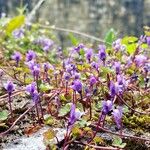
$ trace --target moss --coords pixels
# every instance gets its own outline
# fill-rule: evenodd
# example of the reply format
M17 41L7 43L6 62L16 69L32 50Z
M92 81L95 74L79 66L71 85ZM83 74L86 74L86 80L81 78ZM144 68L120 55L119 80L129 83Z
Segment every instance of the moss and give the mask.
M130 116L124 116L123 120L123 124L126 125L126 126L134 129L135 128L146 130L148 130L150 127L150 116L148 115L143 115L135 116L137 115L134 115Z
M149 149L144 142L140 141L133 140L129 139L131 140L125 140L124 142L128 143L127 144L125 148L125 150L148 150Z

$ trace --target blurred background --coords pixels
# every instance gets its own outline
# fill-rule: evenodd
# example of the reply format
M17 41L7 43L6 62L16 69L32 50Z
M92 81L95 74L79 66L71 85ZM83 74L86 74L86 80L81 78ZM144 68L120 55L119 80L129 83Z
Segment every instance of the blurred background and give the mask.
M144 25L150 26L150 0L45 0L37 11L33 21L38 21L44 24L47 21L49 21L49 24L64 28L77 30L83 32L99 37L104 37L104 35L110 28L114 28L118 32L120 36L127 35L134 35L138 36L138 35L142 34ZM31 11L40 0L0 0L0 14L4 13L8 16L12 17L17 15L17 6L18 8L22 5L27 5L27 13Z

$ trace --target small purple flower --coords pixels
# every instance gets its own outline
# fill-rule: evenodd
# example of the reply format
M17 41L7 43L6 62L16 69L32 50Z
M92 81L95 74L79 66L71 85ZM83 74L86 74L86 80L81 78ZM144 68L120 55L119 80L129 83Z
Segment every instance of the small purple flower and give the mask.
M69 73L65 72L64 75L63 75L65 80L68 81L71 77Z
M11 58L16 61L17 67L18 65L18 64L21 59L21 53L19 52L14 52L14 53Z
M117 75L118 74L120 73L121 63L120 62L115 62L113 67L115 70Z
M105 53L106 49L106 46L104 45L99 45L98 49L99 51L98 55L100 59L100 60L105 61L106 59L106 51Z
M14 85L12 81L7 81L7 82L5 85L4 83L4 87L7 91L10 96L11 94L15 89Z
M113 81L111 81L110 84L109 89L111 97L114 97L116 94L116 87Z
M91 94L89 88L86 87L85 90L84 90L87 97L91 96Z
M69 64L65 66L66 71L71 74L74 74L76 71L77 70L75 65L73 64Z
M39 38L34 42L40 45L45 52L47 52L53 47L54 43L52 40L46 37L41 37Z
M39 77L40 72L40 68L39 64L35 64L37 65L34 65L32 70L31 70L34 77L37 78Z
M90 48L91 49L87 49L86 54L86 58L90 64L92 58L93 52L94 51Z
M33 95L32 93L32 99L35 104L37 104L39 101L39 93L37 91L34 91Z
M86 46L82 43L81 43L77 46L81 48L79 49L82 49Z
M34 65L35 67L35 62L36 61L32 60L28 62L25 62L25 63L28 67L29 69L33 70Z
M77 52L78 53L79 53L81 49L85 48L84 44L80 43L76 48L75 46L73 50Z
M76 73L78 72L74 73L74 78L75 80L80 79L80 73Z
M76 91L80 93L81 93L82 89L82 84L80 80L74 80L73 83L72 87L74 91Z
M48 62L43 64L44 72L47 72L50 68L50 64Z
M34 51L30 50L26 53L26 61L28 62L34 59L35 59L36 55Z
M118 108L113 110L113 113L112 113L115 121L118 128L119 130L121 128L121 124L122 114L123 116L122 111L122 107L120 107Z
M26 86L26 90L29 94L30 92L30 95L34 95L32 94L37 90L36 85L36 84L37 83L33 82L32 83Z
M150 46L150 36L148 36L147 38L146 36L146 41L149 46Z
M102 101L102 112L106 115L107 114L112 110L113 102L109 100L105 101Z
M112 46L115 51L119 51L120 50L122 45L121 44L121 39L118 39L114 42L113 42Z
M150 63L146 63L144 66L144 71L148 73L149 71L150 73Z
M76 107L74 103L73 105L72 103L70 112L69 123L68 122L69 126L73 125L77 120L81 118L82 114L79 110L76 110Z
M0 79L4 74L4 72L1 68L0 71Z
M95 76L91 76L90 79L90 86L92 86L97 83L97 80Z
M38 94L36 84L37 83L33 82L32 83L26 86L26 91L31 95L33 102L37 103L39 99L39 92Z
M147 58L147 57L141 54L140 55L136 55L135 57L135 61L136 65L140 67L141 66L146 62Z
M99 70L99 64L93 61L91 64L91 65L94 69Z
M12 35L13 33L13 36L17 39L25 37L24 36L24 31L21 27L20 29L15 29L17 30L13 31Z
M126 81L125 78L121 75L117 75L117 83L120 85L124 85L124 87L127 87L128 83L127 79Z
M78 54L80 51L80 47L78 45L76 48L75 46L73 50L77 52Z

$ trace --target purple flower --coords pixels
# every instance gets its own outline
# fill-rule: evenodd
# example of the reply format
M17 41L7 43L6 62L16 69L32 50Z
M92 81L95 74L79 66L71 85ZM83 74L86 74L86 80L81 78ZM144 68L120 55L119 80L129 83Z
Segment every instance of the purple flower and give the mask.
M11 94L15 89L14 85L12 81L7 81L7 82L5 85L4 83L4 87L7 91L10 96Z
M146 36L146 41L149 46L150 46L150 36L148 36L147 38Z
M87 62L91 62L91 59L93 54L93 50L90 48L91 49L87 49L86 54L86 59L89 61Z
M75 46L73 50L77 52L78 53L79 53L81 49L85 48L84 44L80 43L76 48Z
M107 114L112 110L113 102L109 100L105 101L102 101L102 112L106 115Z
M150 73L150 63L146 63L144 66L144 71L148 73L149 71Z
M70 78L71 77L69 73L65 72L64 75L63 75L65 80L68 81Z
M3 76L4 72L1 68L0 71L0 78Z
M74 80L73 83L72 87L74 91L76 91L80 93L81 93L82 89L82 84L80 80Z
M39 92L38 94L36 84L37 83L33 82L32 83L26 86L26 91L31 95L33 102L37 103L39 99Z
M112 46L114 50L119 51L120 50L122 45L121 44L121 39L118 39L114 42L113 42Z
M97 70L99 69L99 67L98 63L97 63L93 61L91 64L92 67Z
M76 66L73 64L69 64L65 66L66 71L71 74L74 74L76 71Z
M76 73L78 72L74 73L74 78L75 80L80 79L80 73Z
M91 76L90 79L90 86L92 86L97 83L97 80L95 76Z
M136 65L140 67L141 66L146 62L147 58L147 57L141 54L140 55L136 55L135 57L135 61Z
M79 49L82 49L86 46L82 43L81 43L77 46L81 48Z
M74 124L77 120L81 118L82 114L79 110L76 110L76 107L74 103L73 105L72 103L70 112L69 123L68 122L69 126Z
M32 70L31 70L34 77L37 78L39 77L40 72L40 68L39 64L35 64L37 65L34 65Z
M39 99L39 93L37 91L34 91L33 95L32 93L32 99L34 103L38 103Z
M99 48L99 52L98 55L101 60L104 61L106 60L106 54L105 49L106 51L106 46L104 45L99 45L98 50Z
M45 52L47 52L53 47L54 43L51 39L45 37L41 37L39 38L34 42L40 45Z
M21 53L19 52L14 52L14 53L11 58L16 61L17 67L18 65L18 64L21 59Z
M84 90L87 97L91 96L91 94L89 88L86 87L85 90Z
M34 59L36 56L35 52L31 50L29 50L26 54L26 61L28 62Z
M29 68L29 69L33 70L34 64L35 66L35 62L36 61L32 60L28 62L25 62L25 63Z
M122 111L122 107L118 107L118 108L113 110L113 113L112 113L115 121L118 128L119 130L121 128L121 124L122 114L123 116Z
M119 62L115 62L113 68L115 69L116 73L117 74L121 73L120 72L121 63Z
M30 92L30 95L34 95L32 94L37 90L36 85L36 84L37 83L33 82L32 83L26 86L26 90L29 94Z
M16 29L16 30L12 32L14 33L12 33L15 38L18 39L24 37L24 31L21 27L20 29Z
M109 89L111 97L114 97L116 94L116 87L114 83L113 82L112 80L110 83Z
M43 64L44 72L47 72L50 68L50 64L48 62Z

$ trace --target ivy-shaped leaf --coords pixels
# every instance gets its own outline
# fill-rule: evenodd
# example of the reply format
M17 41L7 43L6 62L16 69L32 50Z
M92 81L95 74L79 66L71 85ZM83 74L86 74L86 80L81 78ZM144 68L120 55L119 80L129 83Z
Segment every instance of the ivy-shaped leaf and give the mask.
M57 132L52 129L48 129L47 131L43 133L44 139L44 141L48 141L54 138L55 138Z
M116 38L116 33L114 29L112 27L106 34L104 40L105 40L105 44L109 47L111 46L113 42Z
M71 33L68 34L70 35L68 35L71 41L71 42L74 46L78 44L79 42L77 38Z
M116 136L115 135L112 145L120 148L124 148L126 145L126 143L122 143L122 139L120 137Z
M71 103L67 103L66 105L62 107L59 111L59 116L63 116L67 115L70 111L71 105Z
M19 28L24 24L25 20L25 16L24 15L20 15L16 17L15 17L10 20L6 26L5 31L6 29L6 34L9 35L16 29Z
M8 117L8 111L6 110L4 110L0 112L0 121L3 121L7 119Z

